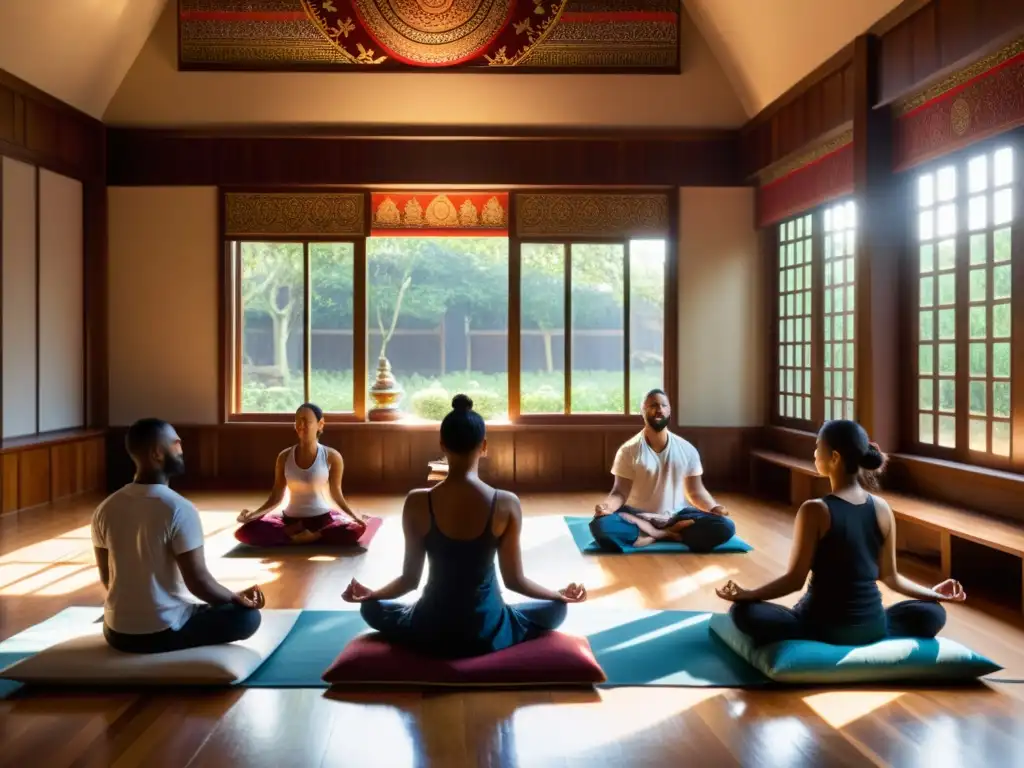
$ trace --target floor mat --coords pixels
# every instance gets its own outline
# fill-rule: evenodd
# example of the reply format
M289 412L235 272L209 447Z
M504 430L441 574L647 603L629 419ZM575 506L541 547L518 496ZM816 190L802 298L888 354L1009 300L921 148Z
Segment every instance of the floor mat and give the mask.
M642 548L627 547L618 552L610 552L602 549L598 546L590 532L589 525L592 517L583 517L565 516L564 519L579 550L586 554L674 553L674 554L693 553L686 545L678 542L658 542ZM745 553L751 551L752 547L737 536L734 536L708 554L730 553Z

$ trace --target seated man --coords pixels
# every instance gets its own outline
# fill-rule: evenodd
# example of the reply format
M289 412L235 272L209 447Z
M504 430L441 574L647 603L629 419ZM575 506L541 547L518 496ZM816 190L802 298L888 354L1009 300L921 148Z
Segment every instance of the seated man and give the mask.
M704 487L701 478L703 472L699 454L690 443L667 430L671 409L667 395L660 389L653 389L645 396L642 407L645 425L642 431L619 447L613 463L614 486L606 499L597 505L590 529L597 543L604 549L618 551L624 547L643 547L658 541L674 541L682 543L695 552L708 552L732 538L736 529L725 508L718 504Z
M127 653L155 653L243 640L253 635L260 625L264 597L256 585L237 594L220 585L207 570L204 554L204 535L196 506L169 488L169 477L183 473L184 465L180 438L170 424L156 419L143 419L130 426L125 445L136 467L134 481L111 495L95 511L92 524L92 538L101 581L107 592L104 609L104 636L111 647ZM189 593L203 603L190 599Z

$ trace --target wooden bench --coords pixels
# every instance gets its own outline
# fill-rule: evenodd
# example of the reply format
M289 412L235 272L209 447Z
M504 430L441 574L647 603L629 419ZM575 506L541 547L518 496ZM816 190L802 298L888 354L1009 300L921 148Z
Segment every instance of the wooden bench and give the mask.
M819 476L811 460L800 459L780 453L768 450L754 449L751 453L750 483L752 489L756 490L758 486L758 464L762 462L789 470L790 479L789 486L790 503L796 508L808 499L817 497L826 492L827 480Z
M1014 556L1021 560L1021 584L1024 597L1024 524L913 496L884 490L879 495L889 503L897 520L936 532L939 537L940 568L943 578L950 578L953 572L953 539L958 538ZM795 507L804 501L827 493L827 487L816 492L814 486L823 480L814 469L813 462L766 450L754 450L751 454L753 487L756 462L763 462L790 470L790 500Z

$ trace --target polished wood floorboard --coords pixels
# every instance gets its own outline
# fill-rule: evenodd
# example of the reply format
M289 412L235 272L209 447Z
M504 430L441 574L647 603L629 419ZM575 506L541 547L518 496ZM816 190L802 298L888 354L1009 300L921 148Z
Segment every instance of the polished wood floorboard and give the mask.
M1024 766L1024 685L1001 683L966 688L911 690L900 688L764 690L626 688L588 692L553 691L331 694L320 690L132 691L23 692L0 702L0 766L146 766L383 766L748 766ZM750 586L782 571L787 560L793 515L789 510L743 497L726 498L742 536L756 548L749 555L584 557L575 548L562 521L562 514L586 514L599 494L525 495L524 558L532 578L556 588L574 580L587 583L593 605L725 611L713 589L730 577ZM88 537L92 504L80 502L0 518L0 639L6 638L70 605L100 605L102 600ZM259 501L249 496L209 495L195 497L202 511L212 571L229 587L263 584L270 607L340 608L340 592L353 574L370 586L380 585L399 571L402 553L399 497L356 497L358 509L390 518L366 555L333 558L294 554L260 560L221 558L232 546L235 510ZM1007 668L997 676L1024 680L1024 623L1017 612L972 602L952 608L945 634L993 657ZM938 576L922 565L907 565L909 574L925 580Z

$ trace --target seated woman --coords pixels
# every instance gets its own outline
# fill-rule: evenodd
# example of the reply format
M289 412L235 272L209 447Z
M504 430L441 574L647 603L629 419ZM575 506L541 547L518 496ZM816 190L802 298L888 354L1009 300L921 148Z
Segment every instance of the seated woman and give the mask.
M472 410L472 400L461 394L452 399L453 410L441 421L441 445L450 466L447 477L431 489L411 491L402 509L405 550L403 574L384 587L372 591L353 579L341 597L347 601L361 603L361 613L367 623L390 641L433 656L459 658L486 654L529 640L558 627L567 616L566 604L585 601L586 589L574 583L556 593L537 585L524 576L520 544L522 517L520 503L516 495L495 489L478 479L478 463L487 450L483 417ZM505 586L537 601L511 606L504 603L495 570L496 552ZM429 577L421 599L412 605L398 603L393 600L415 590L420 583L425 557L430 561Z
M961 602L967 598L959 582L949 579L930 589L916 584L898 573L896 562L896 527L892 510L884 500L864 490L884 464L884 457L859 424L845 420L827 422L819 432L814 458L817 471L830 479L832 493L824 498L804 502L797 513L789 570L783 576L757 589L747 590L730 581L716 592L721 598L734 602L730 613L738 629L751 637L756 645L796 639L816 640L838 645L866 645L888 637L933 638L944 626L947 614L939 602ZM809 572L813 575L806 593L793 609L763 601L784 597L802 588ZM876 583L879 579L892 590L911 598L885 609Z
M350 508L342 493L341 486L344 463L339 452L318 442L324 428L323 411L313 403L305 403L296 410L295 429L299 440L298 444L280 453L277 457L273 490L264 504L254 511L243 510L237 519L242 525L234 535L240 542L255 546L271 546L320 542L332 545L355 545L367 527L364 518ZM289 504L280 516L268 514L284 500L285 490L289 493Z

